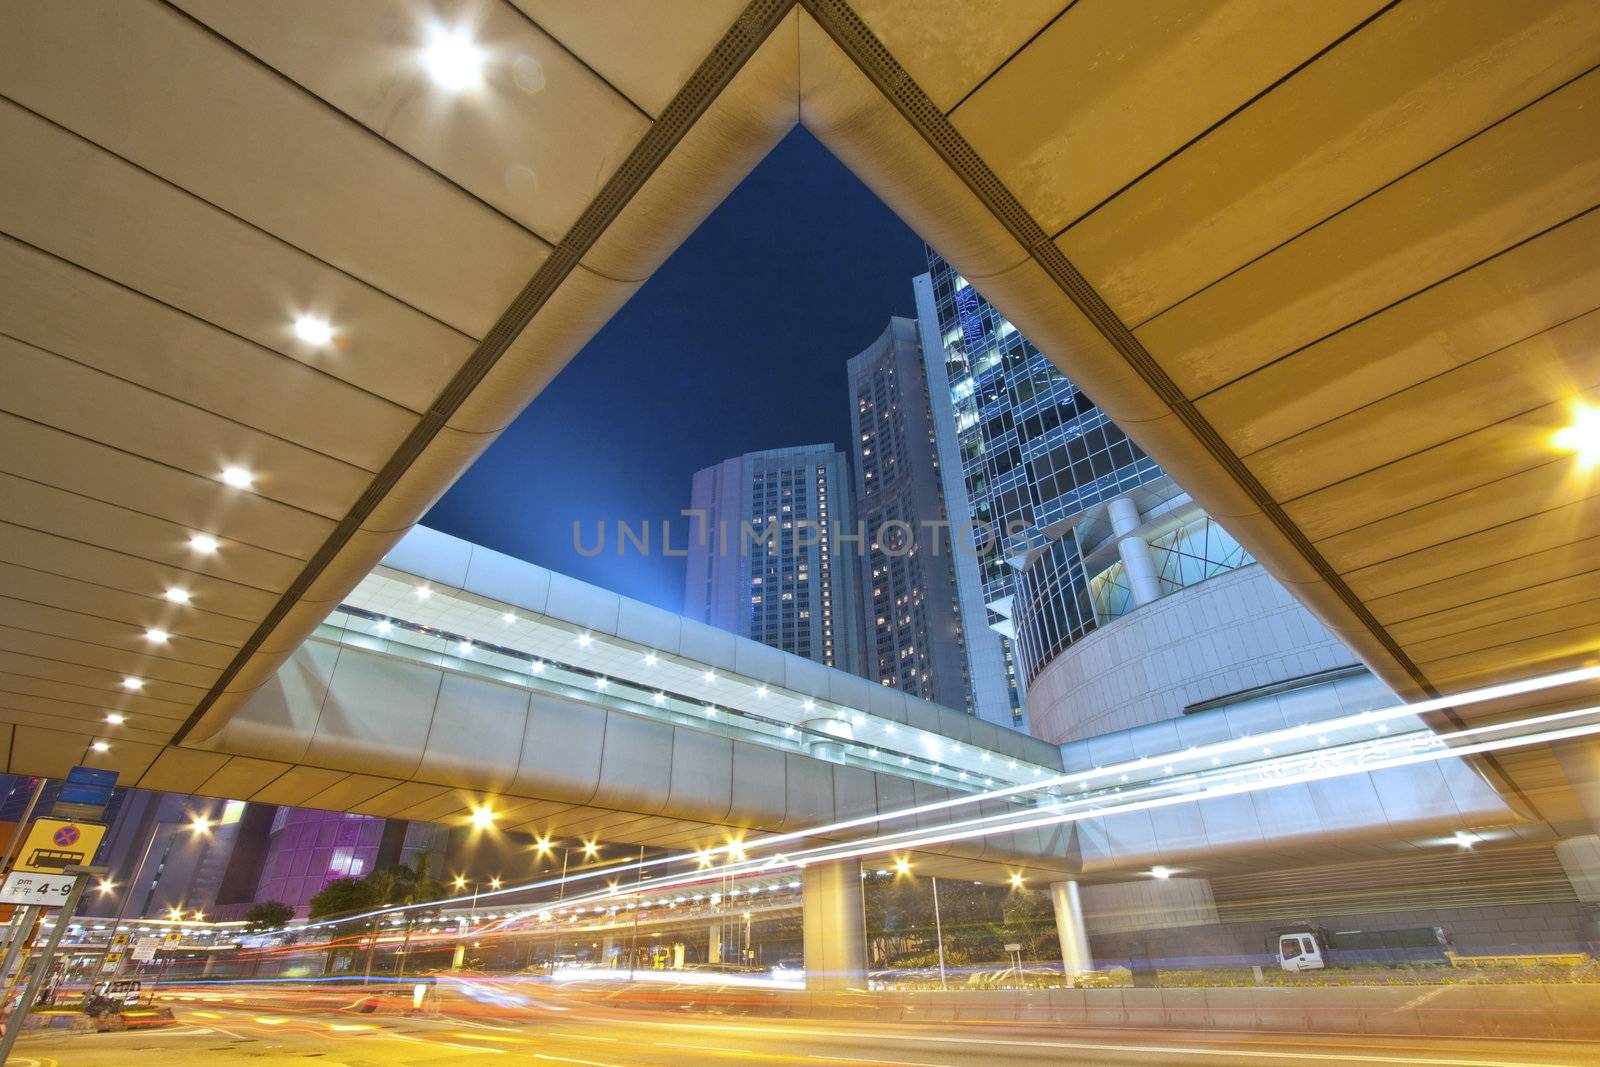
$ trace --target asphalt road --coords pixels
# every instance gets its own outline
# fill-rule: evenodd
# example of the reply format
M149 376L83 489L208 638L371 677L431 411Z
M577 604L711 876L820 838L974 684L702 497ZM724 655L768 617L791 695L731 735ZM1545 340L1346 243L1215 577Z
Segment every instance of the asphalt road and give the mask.
M1306 1065L1338 1063L1427 1067L1506 1067L1528 1065L1600 1066L1600 1048L1565 1043L1337 1038L1085 1030L984 1024L924 1026L785 1021L631 1012L626 1017L555 998L527 1011L522 1017L491 1022L445 1017L362 1016L334 1010L272 1012L220 1003L176 1006L177 1026L115 1034L30 1033L19 1042L10 1067L223 1067L230 1064L341 1067L440 1067L565 1064L581 1067L700 1067L710 1064L877 1064L891 1067L1008 1067L1012 1065Z

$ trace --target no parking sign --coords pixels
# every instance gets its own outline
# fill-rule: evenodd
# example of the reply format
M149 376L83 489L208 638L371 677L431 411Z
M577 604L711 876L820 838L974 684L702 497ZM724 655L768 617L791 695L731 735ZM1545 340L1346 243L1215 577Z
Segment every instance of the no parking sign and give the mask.
M59 873L68 867L89 864L104 837L106 827L101 824L42 818L34 822L18 854L13 869L18 872L45 873Z

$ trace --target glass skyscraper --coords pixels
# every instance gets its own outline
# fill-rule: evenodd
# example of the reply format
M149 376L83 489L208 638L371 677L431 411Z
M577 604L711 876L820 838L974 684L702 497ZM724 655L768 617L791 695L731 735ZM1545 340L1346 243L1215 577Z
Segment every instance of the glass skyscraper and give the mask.
M853 532L856 527L845 456L831 445L811 445L748 453L697 472L693 478L684 615L817 662L862 675L858 556L838 543L840 531Z
M947 497L961 492L974 523L971 542L976 564L956 580L963 601L981 600L988 624L1005 638L1003 653L1008 684L1019 694L1060 651L1106 621L1168 592L1251 561L1237 543L1201 512L1172 510L1176 523L1153 534L1148 518L1187 496L1091 400L958 273L930 250L930 272L915 283L925 351L943 355L927 361L931 391L949 397L935 428L941 453L957 458L943 473Z

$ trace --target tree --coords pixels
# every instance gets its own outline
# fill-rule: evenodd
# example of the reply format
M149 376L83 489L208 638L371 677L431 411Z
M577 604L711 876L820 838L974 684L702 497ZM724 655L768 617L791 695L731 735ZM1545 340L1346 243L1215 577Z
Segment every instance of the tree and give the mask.
M372 908L376 903L374 887L367 878L344 877L330 880L320 892L311 898L309 916L312 921L354 913Z
M247 929L253 932L282 927L294 917L294 909L289 905L279 900L268 900L255 905L246 912L243 917L247 924Z

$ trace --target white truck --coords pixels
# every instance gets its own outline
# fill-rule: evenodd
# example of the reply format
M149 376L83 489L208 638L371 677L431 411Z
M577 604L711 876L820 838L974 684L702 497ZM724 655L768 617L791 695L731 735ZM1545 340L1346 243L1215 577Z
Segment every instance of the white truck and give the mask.
M1329 931L1321 927L1307 924L1277 931L1267 939L1267 949L1284 971L1297 972L1320 970L1331 967L1381 966L1448 963L1451 945L1441 927L1417 927L1387 930L1355 930Z

